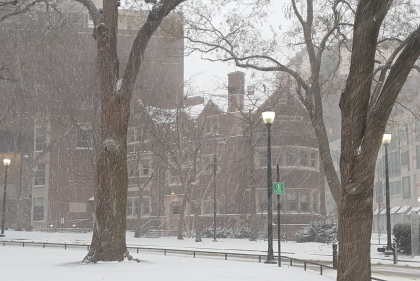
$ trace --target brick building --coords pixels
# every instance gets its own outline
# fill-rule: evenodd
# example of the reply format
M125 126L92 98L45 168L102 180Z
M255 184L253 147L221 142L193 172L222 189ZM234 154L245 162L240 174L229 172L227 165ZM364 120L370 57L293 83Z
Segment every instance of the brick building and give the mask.
M127 220L129 228L134 227L137 214L135 210L141 200L142 215L140 224L144 233L154 229L157 232L176 232L184 198L188 201L185 205L185 229L194 228L196 210L189 202L196 204L198 200L200 207L199 214L202 227L211 226L213 222L214 189L216 189L216 215L217 225L236 228L249 225L252 205L252 185L254 184L257 217L261 234L266 231L267 203L266 170L267 164L266 129L260 117L264 108L269 105L276 111L277 115L272 128L272 167L275 175L276 163L280 168L280 180L286 184L286 193L281 198L282 220L282 229L291 236L296 229L303 226L325 214L324 178L319 163L317 141L312 129L310 121L304 108L291 94L287 86L280 88L269 97L258 97L251 92L245 93L244 73L238 71L228 74L228 93L226 97L217 97L204 103L204 99L197 98L191 99L181 108L159 114L169 116L176 111L184 114L182 119L166 118L166 123L153 118L151 122L158 122L169 131L176 126L189 126L185 123L194 124L195 130L187 132L191 135L200 132L200 138L188 137L182 140L175 149L190 152L189 158L183 158L184 163L197 163L197 167L193 169L191 165L183 168L185 174L194 174L191 185L187 187L179 172L174 171L172 166L162 162L175 160L161 160L162 155L169 158L176 157L170 148L166 148L171 142L176 142L175 134L160 135L153 132L157 128L132 128L131 132L148 130L147 138L133 143L135 136L129 136L128 148L134 153L129 164L129 175L132 175L129 188L129 203L127 211ZM170 139L164 147L156 144L162 142L155 138ZM139 188L144 188L142 201L138 196ZM197 154L193 155L195 148L200 148Z
M1 135L7 145L1 146L1 151L5 156L13 155L10 173L18 175L19 165L15 164L24 154L30 157L22 163L22 175L9 178L10 195L17 194L15 190L21 177L28 180L24 185L26 202L21 204L28 206L26 228L41 229L63 227L90 227L92 218L92 198L94 197L96 152L95 148L98 144L99 86L96 69L96 43L92 36L92 27L88 15L83 13L77 14L71 12L60 19L52 18L51 21L57 20L60 27L55 29L39 19L46 15L38 13L13 21L8 21L1 24L2 48L1 64L8 66L11 72L20 77L21 83L12 83L4 80L0 81L0 90L6 93L0 111L5 112L10 107ZM160 30L156 32L149 42L134 91L134 99L141 99L148 104L165 108L174 107L183 97L183 41L169 34L182 34L182 25L177 17L171 15L165 19ZM141 12L121 11L119 16L118 49L121 75L124 71L132 44L142 20ZM18 224L12 218L16 217L12 198L8 203L9 226L14 227ZM22 136L27 136L28 141L23 144L17 141Z
M152 229L173 233L177 230L180 213L184 208L186 229L194 229L194 207L198 207L202 226L210 226L213 222L214 187L216 191L217 226L238 227L249 224L254 186L256 211L261 233L266 231L267 196L266 191L266 129L261 120L261 112L267 106L274 108L277 114L272 130L272 163L280 165L280 180L286 184L286 193L282 198L282 229L291 233L297 228L323 215L325 211L324 182L320 169L316 138L305 110L290 92L286 84L268 96L258 96L251 87L245 93L245 80L243 72L228 73L228 96L204 102L202 97L184 98L183 83L183 42L159 30L151 39L141 68L132 103L132 112L127 141L128 154L127 159L129 178L127 209L127 228L139 228L144 234ZM1 82L0 87L7 92L24 96L11 119L10 126L5 126L2 135L8 144L1 147L2 154L12 156L9 209L7 214L9 226L16 227L19 221L17 212L13 207L13 199L23 198L22 208L25 228L46 229L91 227L95 185L96 147L98 143L98 118L99 90L95 67L96 49L88 15L68 16L70 24L61 30L51 31L35 19L30 17L18 22L9 22L1 25L6 40L5 53L10 54L4 62L9 63L14 71L23 71L16 62L20 61L29 67L22 74L26 85L23 89ZM141 17L121 10L119 26L119 60L123 72L136 28L141 23ZM185 157L179 170L171 166L175 162L162 147L163 138L172 146L176 141L176 131L182 130L182 139L174 150L181 151ZM170 17L162 24L176 32L182 32L182 25L178 18ZM147 123L143 112L145 107L155 109L154 117ZM187 184L191 193L188 204L182 205ZM186 170L192 176L187 180L180 180ZM184 168L194 162L195 168ZM213 167L217 160L216 173Z

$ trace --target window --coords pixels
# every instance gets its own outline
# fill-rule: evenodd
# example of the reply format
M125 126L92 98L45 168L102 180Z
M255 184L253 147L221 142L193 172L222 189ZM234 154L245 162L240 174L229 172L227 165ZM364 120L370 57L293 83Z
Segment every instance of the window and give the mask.
M304 150L301 150L300 153L300 166L308 166L308 152Z
M214 200L203 200L202 203L201 214L214 214ZM216 213L218 209L218 203L216 200Z
M44 128L39 128L37 129L36 130L36 139L35 150L38 151L42 151L46 146L46 129Z
M415 138L418 143L420 140L420 119L416 119L415 124Z
M399 151L395 151L388 154L389 156L389 175L391 176L400 175L401 173L400 153Z
M129 177L134 178L132 177L137 177L138 175L138 165L137 161L132 161L134 162L129 162L128 167L128 173Z
M407 125L403 125L399 130L400 143L405 145L409 145L409 130Z
M128 198L127 200L126 215L128 216L132 216L136 214L133 214L133 198Z
M420 169L420 145L416 145L416 165L417 169Z
M287 193L286 196L288 203L288 210L291 211L296 211L297 209L297 193Z
M92 146L92 128L87 126L80 126L77 131L77 142L76 147L79 148L91 148Z
M172 214L181 214L181 206L178 204L174 205L172 207Z
M33 221L43 221L44 219L44 198L34 198L33 205Z
M405 166L408 168L408 172L410 169L409 152L410 151L403 151L405 152L401 152L401 166Z
M34 177L35 179L35 186L41 186L45 185L45 167L46 167L45 163L39 163L37 166Z
M319 213L319 194L313 194L312 199L312 211L314 212Z
M178 183L178 179L177 175L175 175L172 171L168 171L166 175L167 175L167 184L170 185L176 184Z
M390 182L389 185L389 191L390 195L402 194L401 193L401 181L397 181L393 182Z
M311 167L316 168L317 168L317 163L318 153L316 151L312 151L311 154Z
M144 131L141 131L139 132L141 140L141 141L145 143L148 142L148 141L150 137L150 136L149 132L142 130Z
M150 171L149 170L149 161L143 161L142 168L142 175L144 176L148 176Z
M260 167L263 168L265 168L267 165L267 151L260 151L259 154Z
M287 152L286 161L286 165L289 166L296 166L297 162L297 156L295 151L293 150L288 150Z
M301 194L300 197L300 208L302 212L308 212L309 210L309 204L308 195L304 194Z
M411 197L411 192L410 177L408 176L406 177L402 177L402 185L403 199L410 199Z
M139 202L139 201L140 200L136 199L136 208L141 208L141 214L142 216L146 216L150 215L150 200L151 198L147 196L144 196L142 199L142 203L140 207Z

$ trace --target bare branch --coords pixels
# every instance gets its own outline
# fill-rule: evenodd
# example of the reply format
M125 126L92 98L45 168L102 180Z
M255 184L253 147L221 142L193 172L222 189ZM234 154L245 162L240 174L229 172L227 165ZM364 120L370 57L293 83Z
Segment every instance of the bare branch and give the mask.
M13 0L15 1L1 2L0 1L0 6L9 7L11 7L9 12L8 12L2 16L0 16L0 22L2 22L7 19L11 17L19 15L28 12L31 8L37 4L42 2L47 3L47 0L35 0L25 5L23 4L23 0L21 4L18 0Z

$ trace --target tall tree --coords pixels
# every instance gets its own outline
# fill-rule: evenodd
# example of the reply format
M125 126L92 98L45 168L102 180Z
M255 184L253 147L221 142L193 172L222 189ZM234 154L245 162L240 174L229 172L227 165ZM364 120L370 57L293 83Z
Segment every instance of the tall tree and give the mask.
M417 14L419 8L410 2L362 0L356 1L305 1L291 0L291 4L286 6L286 13L298 21L286 35L292 35L292 40L287 42L280 41L274 32L264 43L260 38L261 34L257 27L261 16L268 11L265 6L269 1L254 1L251 11L258 15L254 18L247 18L238 10L228 17L224 24L216 25L212 19L212 9L204 6L191 7L195 18L188 17L191 32L187 34L194 47L206 54L218 52L209 60L233 61L236 66L270 72L284 72L296 80L296 94L308 111L318 139L320 157L327 181L338 209L339 217L339 262L337 276L337 280L370 280L370 239L371 235L374 175L375 163L387 121L397 97L409 74L420 54L420 29L402 20ZM323 115L323 88L327 79L321 75L322 65L326 51L335 47L339 58L344 57L339 53L347 48L351 53L349 72L339 103L341 111L342 125L341 137L340 180L333 166ZM375 77L375 56L378 44L386 42L396 47L386 59L386 63L380 66L381 75ZM296 61L293 56L287 63L282 63L277 52L296 45L303 46L306 54L303 60ZM392 16L384 21L387 14L392 15L398 14L398 24Z
M87 262L108 261L122 261L125 257L131 259L126 246L126 210L128 183L127 164L127 131L130 114L130 102L133 95L133 90L148 42L165 17L181 3L186 0L176 0L144 1L153 5L144 23L139 30L133 44L125 71L121 79L119 75L119 63L117 53L117 30L119 1L113 0L103 0L103 8L100 12L91 0L74 0L83 4L88 10L94 24L94 38L97 43L97 63L101 93L101 117L100 140L101 146L99 150L97 169L98 188L96 202L96 221L90 250L83 260Z

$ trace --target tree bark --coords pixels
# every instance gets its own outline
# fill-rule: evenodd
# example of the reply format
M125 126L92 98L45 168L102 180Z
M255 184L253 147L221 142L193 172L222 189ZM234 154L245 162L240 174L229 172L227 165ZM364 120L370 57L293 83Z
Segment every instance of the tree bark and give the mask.
M337 280L344 281L348 281L361 280L370 281L371 276L370 255L370 241L373 215L372 208L372 192L367 194L363 193L352 195L346 195L343 199L342 203L338 211L339 214L338 219L339 253L339 258Z
M178 224L178 234L177 239L179 240L183 240L184 223L184 219L186 204L187 201L186 198L182 198L181 210L179 219Z

